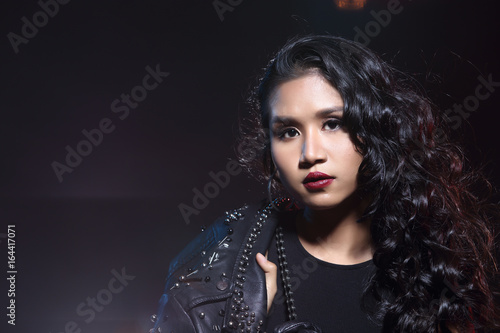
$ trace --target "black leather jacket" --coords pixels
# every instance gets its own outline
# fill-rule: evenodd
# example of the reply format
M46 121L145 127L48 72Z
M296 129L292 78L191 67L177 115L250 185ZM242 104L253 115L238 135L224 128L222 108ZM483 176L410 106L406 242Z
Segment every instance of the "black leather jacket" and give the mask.
M279 217L275 202L270 204L261 203L226 212L225 216L218 219L189 244L170 264L164 292L160 300L157 314L153 316L156 325L150 332L177 332L181 333L200 332L263 332L266 324L267 306L267 298L265 276L255 259L255 255L259 252L265 254L273 237ZM320 332L312 324L289 322L274 332Z
M262 331L267 311L267 296L265 286L265 277L254 257L258 252L265 253L273 236L277 221L271 205L262 208L258 204L227 212L224 217L218 219L189 244L170 264L164 292L161 298L154 328L160 327L162 332L237 332L241 330L255 332Z

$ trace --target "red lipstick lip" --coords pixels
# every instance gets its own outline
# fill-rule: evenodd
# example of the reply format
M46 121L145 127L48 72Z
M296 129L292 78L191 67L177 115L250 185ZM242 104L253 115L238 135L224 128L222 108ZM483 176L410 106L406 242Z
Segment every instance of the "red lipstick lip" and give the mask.
M320 180L327 179L331 179L335 178L331 176L321 172L310 172L306 177L303 182L303 183L314 182Z
M315 190L323 188L329 185L333 182L334 178L334 177L331 176L321 172L310 172L306 177L303 182L303 184L307 189L311 190Z

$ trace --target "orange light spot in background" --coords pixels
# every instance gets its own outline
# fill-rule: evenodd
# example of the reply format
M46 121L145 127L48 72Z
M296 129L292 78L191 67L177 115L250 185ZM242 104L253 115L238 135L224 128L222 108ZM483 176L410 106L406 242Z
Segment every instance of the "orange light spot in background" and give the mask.
M365 5L367 0L334 0L335 4L341 9L349 10L353 10L362 9Z

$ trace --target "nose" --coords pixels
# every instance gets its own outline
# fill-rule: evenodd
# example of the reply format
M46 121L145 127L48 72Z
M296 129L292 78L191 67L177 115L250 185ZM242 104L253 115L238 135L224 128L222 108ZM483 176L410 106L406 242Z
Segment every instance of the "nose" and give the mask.
M302 148L301 155L299 163L300 163L302 167L309 167L318 163L322 163L326 161L327 157L326 151L324 145L322 141L321 134L315 131L311 131L303 136L304 140L302 144Z

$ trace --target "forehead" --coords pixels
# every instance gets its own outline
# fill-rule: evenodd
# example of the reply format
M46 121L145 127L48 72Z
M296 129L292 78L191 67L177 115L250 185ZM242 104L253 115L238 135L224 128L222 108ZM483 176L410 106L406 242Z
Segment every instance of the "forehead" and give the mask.
M287 81L279 85L276 89L270 100L270 112L271 118L278 116L297 116L306 115L309 113L315 113L322 110L343 108L343 101L339 92L322 76L316 73L311 73L292 80Z

